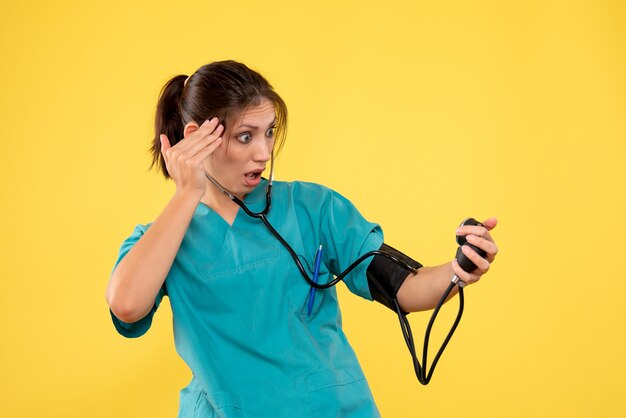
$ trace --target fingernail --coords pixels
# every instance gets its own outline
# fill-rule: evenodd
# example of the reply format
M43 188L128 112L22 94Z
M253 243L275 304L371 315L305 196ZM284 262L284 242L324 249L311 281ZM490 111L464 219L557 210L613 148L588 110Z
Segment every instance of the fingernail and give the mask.
M457 228L456 231L457 235L459 232L460 234L461 228Z

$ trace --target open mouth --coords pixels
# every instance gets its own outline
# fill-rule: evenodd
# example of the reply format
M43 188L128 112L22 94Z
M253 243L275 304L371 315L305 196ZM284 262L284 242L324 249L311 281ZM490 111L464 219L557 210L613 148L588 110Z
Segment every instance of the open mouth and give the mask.
M260 177L262 172L263 171L256 171L249 173L245 174L245 177L251 180L254 180Z
M259 184L263 170L264 169L259 169L251 171L245 174L244 175L244 180L246 184L247 185L253 187Z

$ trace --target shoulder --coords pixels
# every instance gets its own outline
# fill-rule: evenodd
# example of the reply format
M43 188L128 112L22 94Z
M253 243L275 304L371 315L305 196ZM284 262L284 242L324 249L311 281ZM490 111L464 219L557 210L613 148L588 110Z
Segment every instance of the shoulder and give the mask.
M126 238L122 244L121 250L123 251L125 247L130 247L140 239L149 228L153 222L151 222L144 224L137 224L134 228L131 234Z
M277 200L287 205L287 210L295 210L298 215L302 215L306 214L309 217L325 217L329 214L343 214L347 217L356 216L360 215L354 204L338 192L326 186L316 183L297 181L291 182L274 182Z
M130 236L142 236L149 228L152 224L152 222L149 222L145 224L137 224L134 228L133 232Z
M278 192L282 195L285 195L296 201L314 201L319 203L335 199L348 200L336 191L326 186L317 183L301 181L293 181L289 182L279 181L275 181L273 184L274 190Z
M139 240L150 226L153 222L150 222L146 224L139 224L135 226L131 235L126 238L122 243L119 250L117 259L114 265L113 271L119 263L123 258L130 250Z

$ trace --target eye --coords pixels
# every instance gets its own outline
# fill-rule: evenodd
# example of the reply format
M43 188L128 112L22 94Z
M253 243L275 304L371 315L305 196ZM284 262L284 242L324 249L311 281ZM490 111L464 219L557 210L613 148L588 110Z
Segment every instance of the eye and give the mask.
M252 139L252 135L249 133L251 132L245 132L240 134L235 138L240 142L246 144L250 142Z
M266 132L266 136L269 138L275 137L274 136L275 132L276 128L277 127L273 126Z

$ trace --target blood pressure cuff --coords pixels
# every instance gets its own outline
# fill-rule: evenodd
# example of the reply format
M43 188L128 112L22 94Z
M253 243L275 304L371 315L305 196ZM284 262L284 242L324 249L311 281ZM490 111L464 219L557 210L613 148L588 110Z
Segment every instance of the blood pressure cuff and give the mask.
M383 243L379 250L383 252L388 253L410 266L414 270L409 270L393 260L378 254L374 256L367 270L367 277L369 289L373 299L396 312L394 301L401 286L409 274L422 267L422 265L409 257L390 246Z

